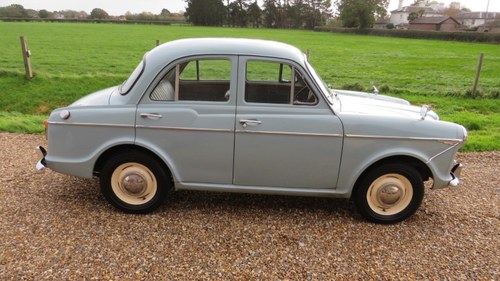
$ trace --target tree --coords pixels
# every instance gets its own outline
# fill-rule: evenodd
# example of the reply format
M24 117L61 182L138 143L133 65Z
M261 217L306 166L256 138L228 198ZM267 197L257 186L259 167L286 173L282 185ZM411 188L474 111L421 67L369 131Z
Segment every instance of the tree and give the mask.
M88 18L89 15L84 11L68 10L65 10L56 12L64 16L65 19L83 19Z
M264 9L263 13L264 21L264 25L265 27L274 28L282 28L284 27L283 20L284 14L284 10L283 6L280 1L281 0L264 0Z
M160 14L160 16L165 16L163 17L171 16L171 13L168 9L164 8L163 8Z
M407 19L410 23L411 22L416 19L420 17L419 16L417 12L412 12L408 15Z
M0 7L0 17L23 18L28 18L29 16L27 10L21 5L17 4L13 4L5 7Z
M248 21L252 27L260 27L261 24L262 26L262 19L261 21L262 14L262 10L258 4L256 0L255 2L249 5L247 11L247 15Z
M384 17L387 13L388 0L337 0L336 3L338 11L344 27L349 27L368 28L373 27L374 22L376 17Z
M186 0L187 4L188 4L184 15L187 21L193 23L194 25L215 26L220 26L223 24L226 14L226 10L222 0Z
M443 14L447 16L455 17L459 15L462 12L460 11L462 10L458 9L451 7L450 7L445 9L444 8Z
M99 8L94 8L91 12L89 18L92 19L105 19L109 18L109 14L104 10Z
M43 9L39 11L39 17L43 19L49 18L50 14L50 12L44 9Z
M245 1L239 0L233 2L229 4L228 8L229 12L229 22L231 26L238 26L243 27L247 25L247 11L246 9L247 5Z

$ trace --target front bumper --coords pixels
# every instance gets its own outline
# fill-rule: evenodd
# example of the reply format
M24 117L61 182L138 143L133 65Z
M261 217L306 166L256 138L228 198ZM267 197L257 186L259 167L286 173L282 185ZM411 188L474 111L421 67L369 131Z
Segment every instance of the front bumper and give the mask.
M461 183L460 179L459 178L461 174L462 170L464 166L462 164L455 161L455 165L453 167L451 171L451 176L454 178L449 182L448 186L451 187L458 187Z
M37 149L42 153L42 157L36 164L36 169L39 171L44 170L42 169L46 168L46 162L45 157L47 153L46 148L45 150L42 146L38 146Z

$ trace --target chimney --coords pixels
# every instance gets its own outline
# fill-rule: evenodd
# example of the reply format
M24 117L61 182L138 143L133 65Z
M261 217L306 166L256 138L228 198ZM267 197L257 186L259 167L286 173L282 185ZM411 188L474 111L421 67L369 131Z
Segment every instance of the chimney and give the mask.
M403 1L405 0L399 0L398 10L401 10L403 7Z

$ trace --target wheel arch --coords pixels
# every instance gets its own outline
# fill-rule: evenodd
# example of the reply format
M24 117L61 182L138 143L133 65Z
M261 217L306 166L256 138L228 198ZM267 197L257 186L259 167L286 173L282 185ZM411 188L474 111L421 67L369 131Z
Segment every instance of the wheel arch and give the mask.
M366 168L364 170L356 180L352 190L350 198L352 199L353 196L356 192L359 187L361 181L370 171L379 166L390 163L394 164L395 163L405 164L409 166L414 167L421 176L422 180L426 181L428 178L432 178L433 174L431 170L424 162L417 158L411 156L403 155L394 155L396 156L391 156L380 159L370 165Z
M107 149L100 155L95 163L93 171L95 175L100 173L107 160L113 155L119 153L123 153L133 151L141 152L155 159L162 164L162 168L168 173L168 175L173 177L172 171L168 164L154 152L144 147L132 144L121 144L123 145L118 145Z

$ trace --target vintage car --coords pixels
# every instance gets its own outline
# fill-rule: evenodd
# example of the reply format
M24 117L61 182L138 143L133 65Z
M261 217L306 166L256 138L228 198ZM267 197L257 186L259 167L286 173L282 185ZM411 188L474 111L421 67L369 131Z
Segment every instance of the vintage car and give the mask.
M394 223L411 216L418 208L424 196L424 182L432 178L432 187L436 189L458 185L462 165L454 160L457 151L466 141L467 133L463 126L439 120L437 115L426 106L413 106L404 100L383 95L329 89L312 67L303 52L289 45L272 41L223 38L199 38L178 40L163 44L148 52L127 80L121 85L102 90L82 98L67 107L54 110L46 122L48 150L39 147L44 156L37 164L38 169L49 168L60 173L87 178L99 176L102 193L112 205L126 212L145 213L156 209L164 200L170 190L192 190L349 198L354 201L360 213L369 220L381 223Z

